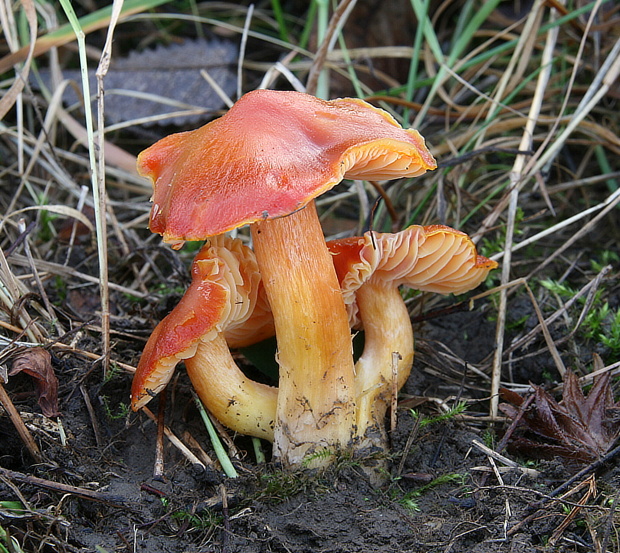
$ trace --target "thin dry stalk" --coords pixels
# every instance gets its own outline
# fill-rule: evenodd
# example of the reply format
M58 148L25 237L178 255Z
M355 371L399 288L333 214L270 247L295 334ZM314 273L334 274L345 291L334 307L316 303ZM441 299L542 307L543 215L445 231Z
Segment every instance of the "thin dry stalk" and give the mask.
M41 343L44 339L44 334L37 324L30 316L21 303L21 298L27 293L22 283L16 277L10 267L2 250L0 248L0 304L3 304L4 308L11 316L21 327L20 332L25 332L31 342L36 343ZM29 266L29 260L25 259L26 266Z
M544 317L536 299L527 281L524 284L539 322L546 344L554 360L558 372L562 377L566 372L566 368L562 360L555 343L544 320Z
M163 432L169 440L183 455L191 464L200 466L202 469L207 468L172 431L167 425L163 425ZM157 424L157 417L146 407L144 407L140 410L145 413L151 420Z
M109 289L107 227L106 220L107 208L106 176L104 138L105 127L104 116L104 87L103 80L108 71L112 53L112 45L114 30L123 6L123 0L114 0L112 7L112 12L104 46L96 72L97 86L97 123L98 131L96 139L97 169L93 176L93 190L95 213L97 243L99 263L99 286L101 306L102 352L102 359L104 379L108 372L111 352L110 327L110 296ZM89 96L85 94L86 103L90 103ZM87 128L88 126L88 110L87 112Z
M620 201L620 188L608 196L603 202L584 210L573 216L563 220L536 234L518 243L513 245L510 251L513 253L525 247L535 243L546 237L558 232L580 221L591 214L595 213L600 210L611 206L612 210ZM498 261L503 258L506 250L491 256L491 259ZM585 227L590 227L592 223L588 223ZM605 211L606 216L609 210ZM535 272L539 272L539 267ZM595 180L599 180L600 177Z
M582 226L579 230L569 237L567 241L544 260L541 264L537 266L527 278L529 278L534 274L539 272L547 266L573 244L591 232L596 225L600 222L613 210L620 204L620 190L612 194L608 199L611 203L603 202L605 206L597 215L586 224Z
M164 437L165 417L166 395L165 389L160 395L159 405L158 406L157 425L156 452L153 473L153 478L157 480L163 480L164 476Z
M585 490L582 496L578 501L578 505L574 506L569 513L565 516L563 520L553 533L549 540L550 546L555 546L568 526L576 517L583 508L591 499L596 498L597 492L596 480L594 475L591 475L574 488L559 498L561 501L580 491Z
M21 3L24 9L28 23L31 42L29 46L25 49L25 63L11 86L0 99L0 119L1 121L11 108L18 102L25 85L28 81L28 77L31 65L35 52L35 41L37 34L38 25L35 4L32 0L23 0ZM0 22L4 29L15 28L15 26L9 24L10 11L10 7L5 11L3 3L0 11ZM8 41L12 51L16 51L17 45L17 37L8 32L5 35ZM0 74L14 65L17 73L19 61L16 60L5 68Z
M569 122L566 127L553 143L536 161L531 167L528 167L528 175L534 175L553 160L565 143L568 138L582 121L598 104L607 94L620 75L620 39L618 39L614 45L578 106L576 110L572 115Z
M103 443L101 436L101 432L94 408L91 401L86 387L82 384L79 388L81 393L89 415L94 434L97 447L101 447Z
M531 149L533 141L534 131L540 112L545 89L550 78L552 66L551 62L557 38L558 31L557 27L553 27L547 34L547 40L541 63L543 69L540 73L528 118L520 144L519 150L526 151ZM514 236L515 224L520 190L524 184L523 175L526 159L524 155L517 155L510 177L510 198L506 228L506 235L505 252L502 266L501 283L506 283L510 280L511 264L512 257L511 253ZM507 310L507 292L502 290L499 297L498 318L495 337L496 345L492 370L490 412L490 416L497 416L498 412L500 384ZM553 11L551 16L553 20Z
M211 458L204 450L198 441L186 430L183 435L183 439L191 448L195 450L197 455L202 461L205 465L215 470L218 470L215 462Z
M354 6L357 0L342 0L338 5L333 14L330 20L328 28L320 45L310 69L306 85L306 91L310 94L315 94L319 83L319 77L324 67L328 54L335 44L335 40L347 19L348 15Z
M22 419L6 391L2 383L0 383L0 403L8 415L11 421L15 427L23 443L33 459L37 463L41 463L43 459L41 452L32 435Z

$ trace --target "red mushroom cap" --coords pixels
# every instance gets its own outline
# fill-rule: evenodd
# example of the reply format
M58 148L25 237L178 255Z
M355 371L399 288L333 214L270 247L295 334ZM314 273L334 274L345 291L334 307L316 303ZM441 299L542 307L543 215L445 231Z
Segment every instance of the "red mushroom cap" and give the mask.
M230 334L229 344L237 347L273 335L273 322L266 299L261 292L261 282L253 252L239 241L226 236L221 236L208 241L196 257L192 266L192 283L173 311L160 322L147 342L134 376L132 387L132 406L135 411L143 406L167 384L177 363L194 355L199 343L211 341L215 333ZM243 333L234 332L239 326L243 326Z
M304 93L258 90L246 94L223 116L196 130L168 136L141 153L138 158L138 171L155 182L150 224L151 231L163 234L165 241L200 240L258 220L283 216L295 211L345 178L362 178L374 180L417 176L437 166L418 131L402 129L388 113L358 99L322 100Z

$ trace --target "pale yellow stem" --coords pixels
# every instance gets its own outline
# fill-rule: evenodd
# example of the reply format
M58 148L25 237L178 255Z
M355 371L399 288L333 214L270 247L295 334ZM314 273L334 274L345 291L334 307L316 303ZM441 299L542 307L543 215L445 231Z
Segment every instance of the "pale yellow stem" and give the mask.
M363 323L365 342L363 353L355 365L356 375L356 412L358 448L364 448L370 446L379 447L384 452L387 448L384 418L392 396L393 365L394 353L398 354L399 358L396 369L398 390L404 385L410 373L414 355L414 339L409 314L397 287L392 284L377 283L369 280L356 291L356 302L359 309L359 316Z
M199 344L194 356L185 360L186 368L192 383L198 395L207 408L222 424L239 433L273 441L273 431L276 413L277 389L273 387L253 381L245 376L235 363L224 337L218 333L213 340Z

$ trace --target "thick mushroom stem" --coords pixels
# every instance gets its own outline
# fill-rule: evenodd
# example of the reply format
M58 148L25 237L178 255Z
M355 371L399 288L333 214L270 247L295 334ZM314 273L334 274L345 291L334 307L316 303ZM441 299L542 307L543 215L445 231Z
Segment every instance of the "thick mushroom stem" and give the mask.
M349 447L353 436L355 407L354 392L354 370L349 322L332 260L326 246L313 202L290 216L256 223L252 228L255 254L273 315L277 339L280 374L274 446L274 456L287 467L299 467L307 455L327 449L332 451ZM330 460L320 455L314 459L313 465L327 464Z
M376 282L371 279L358 289L355 296L360 318L364 323L364 332L365 344L363 353L355 365L356 377L356 398L357 402L356 423L357 449L363 450L368 447L378 447L382 450L386 449L387 441L384 424L384 420L394 389L399 390L405 383L410 373L414 356L414 338L409 313L397 287L383 282Z
M274 416L276 412L277 389L251 380L239 369L231 355L227 342L219 333L215 338L208 342L199 344L194 356L185 361L186 369L195 390L209 411L214 414L221 423L239 433L273 441Z

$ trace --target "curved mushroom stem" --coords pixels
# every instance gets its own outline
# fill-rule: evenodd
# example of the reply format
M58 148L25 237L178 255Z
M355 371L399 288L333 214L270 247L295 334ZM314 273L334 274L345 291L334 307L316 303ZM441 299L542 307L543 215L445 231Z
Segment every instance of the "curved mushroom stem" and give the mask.
M157 326L146 345L135 375L132 387L132 408L137 411L167 384L178 362L185 360L187 370L199 396L216 418L234 431L272 440L276 408L277 389L254 382L245 376L235 363L229 349L229 344L238 347L257 341L273 334L273 324L268 302L264 292L253 252L239 241L225 236L218 236L206 243L192 263L192 283L179 303Z
M350 327L336 274L313 203L287 217L264 221L251 226L257 262L273 314L277 338L280 373L276 423L274 435L274 456L287 467L299 467L306 456L327 449L332 451L349 447L353 437L355 405L354 394L354 371ZM329 463L329 458L316 455L313 466Z
M396 388L400 389L405 383L410 373L414 356L414 339L409 314L397 287L393 285L369 280L356 291L356 301L364 328L365 344L363 353L355 365L356 375L356 398L357 402L356 421L357 449L377 448L381 451L387 451L387 438L385 430L384 418L392 397L394 375L396 375Z
M276 404L278 392L276 388L251 380L239 369L231 355L228 345L223 335L219 334L209 342L199 344L193 357L186 359L185 363L186 369L195 390L207 408L221 423L239 433L273 441L273 432L276 410Z

